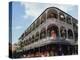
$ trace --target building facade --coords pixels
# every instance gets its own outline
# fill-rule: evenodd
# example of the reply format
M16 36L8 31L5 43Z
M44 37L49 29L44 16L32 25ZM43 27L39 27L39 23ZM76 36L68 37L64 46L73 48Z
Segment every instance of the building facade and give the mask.
M21 36L19 39L19 43L21 44L18 44L22 47L21 50L23 50L18 53L23 53L19 56L24 57L35 57L48 56L52 56L67 55L74 55L78 54L78 25L77 27L78 23L78 20L74 18L70 15L55 7L50 7L48 8L34 21Z

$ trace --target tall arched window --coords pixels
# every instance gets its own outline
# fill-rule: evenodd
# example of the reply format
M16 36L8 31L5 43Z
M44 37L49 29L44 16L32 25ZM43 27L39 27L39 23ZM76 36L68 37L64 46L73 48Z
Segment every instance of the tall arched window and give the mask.
M50 9L47 13L47 19L50 18L56 18L57 20L58 15L56 10L54 9Z
M43 28L40 33L40 39L47 37L46 36L46 30L47 29Z
M71 29L69 29L68 32L68 37L69 39L73 39L73 33Z
M60 30L60 34L62 38L66 38L66 29L63 27L61 27Z

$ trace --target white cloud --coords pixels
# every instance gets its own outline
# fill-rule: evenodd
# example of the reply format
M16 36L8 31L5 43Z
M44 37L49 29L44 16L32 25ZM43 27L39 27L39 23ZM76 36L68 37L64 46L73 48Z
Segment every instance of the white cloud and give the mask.
M44 3L39 4L41 3L34 3L28 2L30 3L25 2L21 2L21 6L22 4L25 8L25 15L22 17L27 18L29 16L33 16L35 18L33 20L37 18L46 8L51 7L56 7L66 12L67 13L72 12L72 11L74 7L73 5L64 5L58 4L48 3L42 4ZM73 17L75 17L74 15Z
M31 16L35 18L39 16L41 14L41 10L38 6L38 4L33 3L29 3L23 2L20 4L23 5L25 8L25 15L22 17L27 18L29 16Z

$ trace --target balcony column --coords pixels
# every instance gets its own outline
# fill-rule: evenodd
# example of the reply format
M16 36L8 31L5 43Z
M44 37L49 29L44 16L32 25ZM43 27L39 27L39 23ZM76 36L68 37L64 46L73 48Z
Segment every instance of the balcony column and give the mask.
M74 41L73 41L75 45L75 39L74 30L72 30L73 38Z
M60 27L58 22L58 28L59 30L58 35L59 33L59 38L61 38L60 28L61 26ZM58 12L57 15L58 13L58 18L57 19L59 22L59 11L56 12Z
M46 25L47 23L47 12L49 11L44 12L46 13ZM46 26L46 37L47 37L47 24ZM46 39L47 39L47 38L46 38Z
M60 27L59 25L58 29L59 29L58 35L59 33L59 38L61 38Z
M73 35L74 42L75 42L75 38L74 29L75 28L72 28L73 30L72 29ZM71 17L71 22L72 26L73 27L73 24L72 19Z
M40 36L41 30L39 28L39 39L40 41ZM40 23L41 21L41 16L40 18ZM41 26L41 23L40 24Z
M74 30L72 30L73 35L74 43L77 43L75 41L75 37Z
M46 38L47 36L47 10L45 13L46 16L45 17L46 27L45 25L46 34Z
M59 29L58 35L59 33L59 38L61 38L61 34L60 30L61 30L59 25L58 29Z
M66 37L68 40L68 28L66 28Z

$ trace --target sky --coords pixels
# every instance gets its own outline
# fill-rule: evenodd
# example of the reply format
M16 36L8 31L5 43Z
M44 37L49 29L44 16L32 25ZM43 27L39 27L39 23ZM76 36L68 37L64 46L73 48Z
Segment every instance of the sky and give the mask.
M75 18L78 19L78 7L75 5L65 5L61 4L47 3L38 3L24 2L13 2L12 5L12 43L18 42L18 39L21 35L29 26L42 12L47 8L50 7L56 7L60 9L69 14Z

